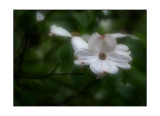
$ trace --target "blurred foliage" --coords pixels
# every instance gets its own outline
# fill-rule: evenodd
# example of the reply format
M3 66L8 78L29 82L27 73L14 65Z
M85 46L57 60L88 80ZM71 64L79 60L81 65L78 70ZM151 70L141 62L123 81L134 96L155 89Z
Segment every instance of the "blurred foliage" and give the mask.
M26 10L14 10L14 106L90 106L146 106L146 11L142 10L95 10L89 11L77 10L55 10L49 11L50 10L40 11L46 18L42 21L36 21L36 11ZM73 51L70 40L62 37L52 37L48 36L51 24L55 24L64 28L71 32L78 32L79 35L86 34L91 34L94 32L99 32L100 34L122 32L132 34L140 38L140 40L135 40L129 37L118 39L118 43L123 43L129 46L130 50L132 51L131 56L133 57L133 61L131 62L132 68L128 70L119 69L119 72L115 75L107 74L104 78L96 79L96 75L92 73L88 66L81 67L74 65Z

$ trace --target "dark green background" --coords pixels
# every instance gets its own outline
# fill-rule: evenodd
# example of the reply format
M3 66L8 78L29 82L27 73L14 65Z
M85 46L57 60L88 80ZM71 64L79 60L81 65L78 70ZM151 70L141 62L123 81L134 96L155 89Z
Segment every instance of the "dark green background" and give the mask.
M105 14L100 10L54 10L49 10L41 11L45 16L45 20L38 22L36 20L36 11L26 10L14 10L14 16L13 20L14 26L14 97L14 106L146 106L146 35L146 10L109 10L107 14ZM75 32L79 35L86 34L86 33L91 34L98 31L100 34L122 32L132 34L140 38L140 40L135 40L129 37L118 39L117 43L122 43L128 45L131 51L131 55L133 59L131 63L132 68L129 70L124 70L119 68L119 72L115 75L107 74L104 78L96 79L96 75L91 72L89 66L82 67L74 65L74 61L73 50L70 39L68 39L61 37L50 37L49 34L51 24L55 24L63 27L70 32ZM112 25L106 29L102 28L99 24L102 19L108 19L112 21Z

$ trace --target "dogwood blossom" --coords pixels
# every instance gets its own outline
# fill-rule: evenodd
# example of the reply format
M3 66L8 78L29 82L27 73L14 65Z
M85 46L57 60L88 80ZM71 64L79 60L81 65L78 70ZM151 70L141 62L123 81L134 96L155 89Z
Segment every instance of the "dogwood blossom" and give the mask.
M59 36L68 37L72 37L72 35L65 29L61 27L54 25L53 24L50 28L50 32L49 35L52 36Z
M117 44L116 41L115 37L110 34L105 34L104 36L97 34L99 33L93 33L89 38L89 39L88 43L83 40L82 38L78 37L73 37L72 40L72 45L75 51L74 55L76 58L77 59L73 62L77 65L90 65L90 68L93 73L98 74L102 74L109 73L114 74L118 72L118 67L120 67L124 69L130 69L131 67L132 66L128 63L133 59L129 56L130 54L129 48L126 45L122 44Z
M74 55L76 58L77 59L73 62L77 65L90 65L90 68L92 72L98 75L102 75L106 73L116 74L118 71L118 67L125 69L130 69L131 67L131 65L129 63L132 59L130 55L131 52L129 50L128 46L127 46L123 44L117 44L116 39L129 36L133 38L134 39L138 39L138 38L132 35L126 34L117 33L111 34L100 35L97 33L92 34L87 40L88 40L88 43L80 37L76 36L74 36L65 29L61 27L55 26L57 25L52 25L50 30L50 34L49 35L68 37L72 37L71 41L73 49L75 50Z

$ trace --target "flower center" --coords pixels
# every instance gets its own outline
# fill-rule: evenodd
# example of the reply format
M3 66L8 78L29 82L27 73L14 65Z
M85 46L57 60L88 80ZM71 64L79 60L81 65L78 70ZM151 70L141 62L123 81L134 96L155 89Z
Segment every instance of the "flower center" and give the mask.
M107 57L105 53L101 53L100 52L99 57L101 60L105 60L106 58Z

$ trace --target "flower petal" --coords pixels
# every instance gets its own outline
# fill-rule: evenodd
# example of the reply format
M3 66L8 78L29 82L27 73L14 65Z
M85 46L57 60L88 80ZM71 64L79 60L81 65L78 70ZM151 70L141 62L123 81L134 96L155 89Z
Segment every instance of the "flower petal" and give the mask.
M100 52L101 48L102 42L99 38L100 35L97 33L92 34L89 38L88 41L88 43L89 49L96 53L99 52Z
M112 61L114 62L123 63L128 62L132 60L132 57L128 56L130 55L124 52L118 51L114 51L116 52L111 52L113 53L108 54L107 58Z
M130 37L134 39L140 39L136 37L136 36L128 34L115 33L113 34L109 34L111 35L116 39L124 37Z
M73 49L76 50L84 48L84 49L88 49L88 45L87 42L82 39L83 38L77 37L73 37L71 41Z
M101 51L107 53L109 53L115 50L117 44L115 38L114 38L109 34L105 34L104 39L104 41L102 45Z
M118 51L124 52L125 53L129 55L130 55L131 52L129 50L128 46L127 46L123 44L119 44L117 45L115 50Z
M89 38L88 45L90 50L94 51L96 53L104 53L102 52L106 53L109 53L115 50L116 46L116 41L113 37L108 34L107 34L103 36L102 36L97 33L92 34Z
M123 44L119 44L116 46L116 50L127 52L129 50L128 46L127 46Z
M87 49L79 49L75 51L74 56L78 59L74 61L75 64L80 65L87 65L94 62L98 59L98 55L97 57L94 53Z
M115 62L111 61L113 64L121 68L126 69L130 69L131 67L132 66L128 63L123 63Z
M91 64L90 67L93 73L98 74L102 74L109 73L114 74L118 72L118 69L113 63L108 60L97 60L97 61Z
M50 34L48 35L54 35L66 37L72 37L70 33L65 29L61 27L55 26L57 25L52 25L50 30Z
M84 57L82 58L90 56L95 56L95 55L92 51L88 49L82 49L84 48L80 49L79 49L74 52L74 56L77 57Z

